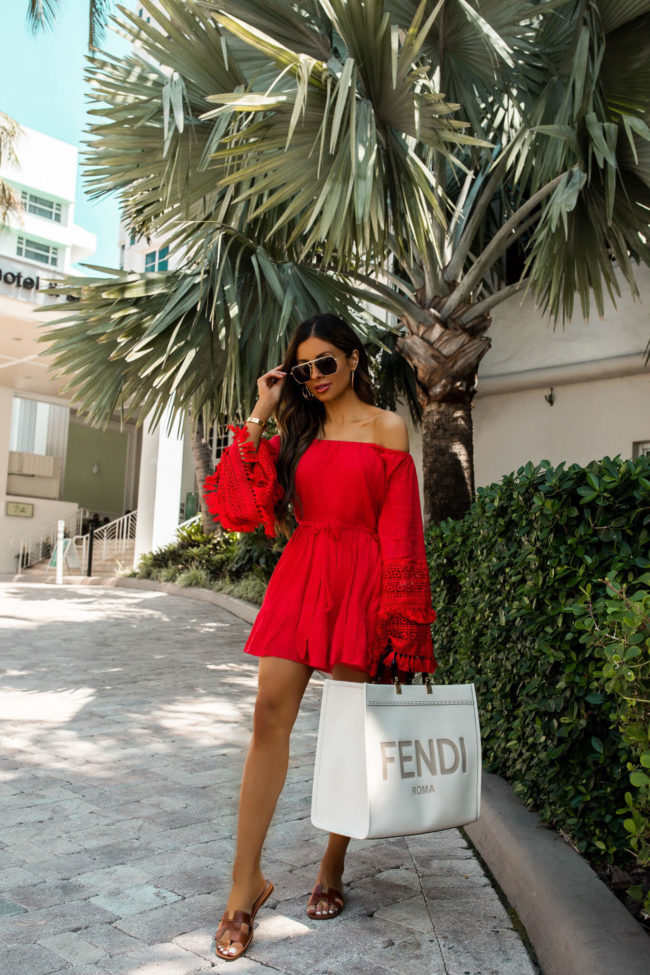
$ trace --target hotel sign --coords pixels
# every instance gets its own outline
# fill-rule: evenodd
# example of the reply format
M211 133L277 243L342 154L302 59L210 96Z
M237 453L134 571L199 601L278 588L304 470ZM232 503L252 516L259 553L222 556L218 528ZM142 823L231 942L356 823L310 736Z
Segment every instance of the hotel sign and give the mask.
M22 271L18 271L4 270L0 268L0 281L10 286L13 286L17 289L23 289L27 291L40 290L40 276L33 277L24 275Z
M64 296L48 294L47 289L57 281L55 277L43 279L27 265L6 264L4 258L0 255L0 294L6 295L39 304L43 304L49 301L55 301ZM77 297L67 294L64 298L68 301L74 301Z

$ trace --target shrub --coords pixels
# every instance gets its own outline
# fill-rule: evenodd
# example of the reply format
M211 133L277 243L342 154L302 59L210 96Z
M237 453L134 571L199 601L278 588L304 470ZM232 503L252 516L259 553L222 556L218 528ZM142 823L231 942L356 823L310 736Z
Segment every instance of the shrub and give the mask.
M234 580L227 577L221 578L213 583L213 589L252 603L259 605L261 604L266 590L267 580L257 573L250 572L239 578Z
M154 574L156 570L153 563L153 556L151 553L147 553L141 556L136 570L134 571L133 575L142 578L153 578Z
M262 528L250 533L227 532L220 529L214 533L206 535L198 521L178 530L176 541L142 557L139 562L137 573L141 578L159 578L169 582L182 574L185 585L209 586L213 581L227 577L232 581L245 577L252 571L259 572L267 583L286 543L285 538L269 539ZM188 581L194 578L196 582Z
M650 567L648 547L650 536L650 457L635 462L607 458L586 467L529 463L499 483L479 490L477 500L464 519L431 527L426 536L434 602L438 612L435 634L440 677L448 682L474 681L480 705L486 767L506 777L527 804L537 807L543 819L564 832L581 852L600 860L626 859L631 839L622 814L630 784L628 764L636 761L621 718L623 700L610 682L606 649L595 629L586 625L588 598L597 616L608 604L606 577L628 584Z
M624 816L623 825L639 866L650 867L650 591L650 573L646 573L626 587L606 579L607 592L597 605L593 603L591 587L586 587L581 598L572 608L576 616L576 628L583 631L580 642L593 643L602 653L602 678L605 691L613 695L617 702L617 717L618 729L628 749L627 769L629 790L625 792L625 804L619 813ZM643 891L640 886L629 891L636 899L643 900ZM650 890L645 896L644 911L650 916Z
M177 565L169 564L161 568L155 570L154 576L158 581L165 582L174 582L181 571Z
M175 582L182 587L197 587L208 588L210 585L210 578L209 574L205 568L195 567L183 571L176 577Z

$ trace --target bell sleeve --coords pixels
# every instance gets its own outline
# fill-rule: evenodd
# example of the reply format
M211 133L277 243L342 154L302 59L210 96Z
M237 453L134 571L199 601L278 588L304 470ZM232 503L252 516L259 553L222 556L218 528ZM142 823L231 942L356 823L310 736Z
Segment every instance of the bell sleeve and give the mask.
M256 450L251 441L246 427L228 426L235 436L222 455L213 474L208 476L204 483L203 497L211 516L227 530L242 531L252 531L262 524L268 537L275 537L275 524L274 509L284 492L278 482L276 464L280 441L279 436L261 440Z
M386 667L409 673L423 672L432 674L436 668L431 633L431 623L437 618L431 603L430 579L425 553L424 537L417 475L412 455L405 453L392 459L388 473L386 493L379 517L378 528L382 562L382 586L377 626L372 655L374 668Z

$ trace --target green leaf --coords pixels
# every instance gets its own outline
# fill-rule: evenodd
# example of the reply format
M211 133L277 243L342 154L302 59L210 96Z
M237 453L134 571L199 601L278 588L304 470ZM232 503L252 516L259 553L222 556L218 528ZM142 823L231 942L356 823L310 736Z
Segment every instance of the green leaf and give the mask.
M630 780L631 784L638 788L650 785L650 777L644 773L639 771L634 771L630 776Z

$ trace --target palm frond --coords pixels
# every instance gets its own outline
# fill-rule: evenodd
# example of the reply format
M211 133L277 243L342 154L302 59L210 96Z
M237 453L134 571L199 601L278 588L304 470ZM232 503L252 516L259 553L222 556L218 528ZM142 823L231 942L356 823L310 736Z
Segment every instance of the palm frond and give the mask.
M650 189L640 181L626 180L625 188L620 184L615 187L613 218L608 220L608 189L603 171L596 171L588 181L584 174L577 173L557 189L544 208L525 269L537 301L556 320L569 321L573 314L575 298L579 300L583 319L589 319L592 299L599 315L603 316L605 293L613 302L620 293L621 279L625 280L633 294L638 295L634 277L634 256L650 264L650 248L647 243Z
M96 49L103 38L106 25L113 7L113 0L89 0L88 27L88 47L91 51ZM27 22L35 33L46 28L53 29L60 6L60 0L28 0L27 9Z
M235 61L229 57L223 38L207 12L168 0L155 4L141 0L152 16L151 24L124 10L123 32L135 43L131 54L122 59L106 55L91 60L87 72L93 106L89 111L93 120L85 154L86 184L92 198L119 192L124 220L141 236L153 232L166 237L178 230L184 222L204 219L214 207L218 172L211 157L227 125L227 119L208 124L198 121L209 93L226 87L235 90L246 83Z
M597 0L603 29L607 34L615 31L620 27L650 12L650 0Z
M59 8L59 0L28 0L26 17L28 24L35 33L44 28L52 28Z
M552 10L552 16L538 20L540 46L553 69L540 87L527 89L526 117L515 138L511 138L495 161L491 162L493 177L481 193L468 194L463 204L463 217L457 224L446 280L457 279L464 272L467 276L443 306L450 311L467 297L467 289L477 285L477 271L482 273L484 290L502 286L490 279L503 254L503 246L496 246L503 229L519 214L513 242L526 232L524 274L541 305L555 318L569 319L576 295L586 318L593 303L601 315L605 293L614 298L623 278L635 292L633 258L647 259L648 219L647 200L650 154L650 45L646 13L630 21L621 17L613 34L602 33L602 4L585 5L571 1ZM529 214L526 202L552 186L562 172L567 174L544 205ZM491 229L486 222L493 210L499 216ZM482 170L487 181L489 170L487 159ZM627 72L628 57L635 71Z
M200 5L217 13L222 13L238 19L297 53L303 54L317 60L328 60L332 53L330 24L318 0L306 0L298 5L290 0L273 0L272 4L264 4L256 0L201 0Z
M261 246L237 233L224 231L199 267L152 274L110 271L108 278L69 278L52 288L52 294L69 294L79 299L66 307L66 316L43 326L42 338L58 376L67 378L66 390L81 411L97 424L106 423L116 411L141 423L150 414L157 422L169 406L174 416L191 406L213 419L221 413L234 417L254 406L257 377L280 363L291 331L303 319L325 308L350 321L364 343L376 350L384 346L380 336L388 330L386 324L364 305L372 293L342 278L326 274L313 265L274 261Z
M294 89L273 87L273 93L244 91L239 95L224 91L209 98L220 107L202 116L208 119L233 111L243 119L239 128L214 156L218 163L231 165L231 174L221 185L234 185L248 180L251 186L236 198L250 203L252 217L278 211L271 234L290 226L289 243L302 239L302 254L322 245L326 261L352 267L362 254L372 262L385 254L389 212L397 239L424 248L433 235L433 225L444 218L427 156L436 152L451 157L450 145L476 143L451 116L455 106L447 104L426 76L403 53L417 50L418 16L402 41L394 30L380 0L351 5L338 0L325 1L339 47L338 54L325 62L300 54L258 28L222 12L215 13L225 31L268 55L278 66L278 79L293 79Z

